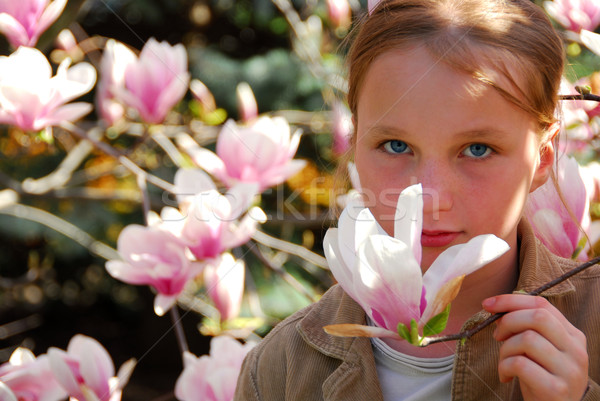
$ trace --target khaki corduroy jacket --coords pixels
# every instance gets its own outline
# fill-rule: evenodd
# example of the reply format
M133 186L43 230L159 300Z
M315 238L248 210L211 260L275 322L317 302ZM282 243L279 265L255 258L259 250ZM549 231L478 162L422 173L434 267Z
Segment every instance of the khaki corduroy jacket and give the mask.
M297 312L277 325L246 357L238 381L234 401L319 401L323 400L358 401L382 401L383 397L379 384L370 340L366 338L344 338L331 336L322 331L325 325L347 323L366 324L366 315L359 305L346 294L339 285L335 285L316 303ZM452 400L468 401L497 400L522 400L518 383L500 383L497 371L499 343L491 336L495 327L491 325L456 347L452 384ZM595 266L546 291L542 294L587 336L589 361L589 386L584 401L600 400L600 331L600 268ZM577 265L577 263L553 255L535 238L530 226L524 222L519 225L520 259L520 276L516 290L531 291ZM482 311L469 318L462 330L471 328L490 315Z

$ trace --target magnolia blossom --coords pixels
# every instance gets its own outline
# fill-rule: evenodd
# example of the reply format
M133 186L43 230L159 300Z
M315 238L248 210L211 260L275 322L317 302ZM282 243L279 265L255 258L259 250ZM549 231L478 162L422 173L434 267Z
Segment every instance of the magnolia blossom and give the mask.
M100 78L96 94L96 103L98 112L108 125L112 125L124 116L124 108L120 101L114 96L117 89L125 86L125 72L129 66L135 62L136 58L135 54L123 44L112 39L107 41L102 58L100 68Z
M579 166L576 160L564 155L558 161L557 181L563 198L571 211L572 216L563 203L554 183L550 179L543 185L530 194L526 205L525 214L531 224L536 235L549 250L557 255L567 258L571 258L576 250L581 235L578 223L586 230L590 224L588 196L585 183L582 177Z
M348 0L327 0L327 4L329 17L331 21L335 27L339 27L344 29L348 29L351 24L352 15L352 11Z
M255 344L250 342L243 345L232 338L225 336L218 336L211 339L210 355L204 355L198 358L188 352L184 353L184 370L176 382L175 393L176 398L181 401L232 401L243 359Z
M223 182L230 187L239 182L252 183L258 184L260 191L283 182L289 177L301 170L305 166L305 161L297 160L292 160L298 147L300 139L300 132L290 135L290 128L286 120L282 117L261 117L247 126L238 126L231 120L226 122L217 139L216 154L199 146L191 141L180 138L180 145L186 149L196 164Z
M226 321L238 316L241 306L244 287L245 269L245 265L243 260L235 260L230 253L225 253L207 264L204 269L204 283L208 294L214 305L219 311L221 321Z
M34 47L42 33L48 29L50 25L54 23L63 11L68 0L55 0L50 2L49 0L0 0L0 32L6 36L10 44L15 48L21 46Z
M378 327L354 325L329 326L325 329L332 334L401 338L396 331L400 322L408 328L414 319L420 329L435 316L443 312L456 295L465 276L499 257L508 250L508 244L491 234L477 236L466 243L453 246L443 251L423 275L420 266L423 198L421 184L406 188L398 198L393 237L386 234L368 209L359 200L353 200L344 210L339 220L338 228L328 229L324 239L324 251L333 275L345 291L359 304Z
M591 51L600 56L600 34L599 34L585 30L581 30L580 37L585 46L589 48Z
M9 56L0 56L0 122L17 126L22 129L37 131L50 126L57 125L65 121L73 121L78 119L91 111L91 105L87 103L66 103L88 92L95 85L96 75L94 68L89 63L80 63L70 68L69 58L62 62L58 68L56 76L52 76L52 69L46 57L38 50L33 48L22 47Z
M578 32L583 29L593 31L600 23L600 3L596 0L556 0L552 1L544 1L544 7L550 16L566 28L572 31Z
M248 241L256 229L257 223L266 221L266 217L260 208L256 207L248 209L257 191L257 186L253 184L238 184L231 188L227 194L221 195L208 175L199 169L180 169L175 176L175 185L177 189L180 208L166 207L161 211L162 222L161 227L169 231L179 238L189 249L196 259L200 260L214 258L226 250L240 245Z
M353 130L352 116L347 106L340 102L333 103L332 112L333 152L338 155L343 155L350 147L350 141Z
M590 119L587 111L591 110L597 106L597 102L592 101L572 100L562 102L561 128L566 134L566 140L558 142L562 152L571 154L577 151L584 151L588 146L589 141L593 136L593 131L590 125ZM566 78L562 78L560 88L560 93L566 95L578 95L574 85L569 82ZM581 86L585 86L588 82L580 82L576 83Z
M212 112L216 110L216 103L213 95L206 85L201 81L197 79L193 79L190 83L190 90L196 100L200 102L205 112Z
M36 358L30 350L23 348L17 348L11 356L9 362L0 365L0 400L5 401L56 401L64 399L67 395L66 391L59 385L54 376L49 363L47 355L42 355Z
M163 122L167 114L183 97L187 91L190 75L188 71L186 50L182 44L172 46L166 42L159 42L152 38L144 45L138 58L133 55L134 60L130 62L133 53L126 55L130 50L123 47L119 49L122 65L115 68L124 68L124 83L116 82L111 89L115 96L126 105L135 109L140 115L141 119L148 123L155 124Z
M238 109L239 115L242 121L250 121L258 116L258 108L255 96L249 84L245 82L242 82L237 85L236 89L236 93Z
M157 227L148 227L137 225L129 225L122 230L118 239L117 248L123 260L111 260L106 263L106 269L111 276L126 283L137 285L151 285L158 293L154 302L154 308L157 315L161 316L171 308L187 283L192 279L200 274L202 270L202 263L189 260L187 246L178 238L169 232Z
M127 362L120 368L116 378L114 365L110 356L104 347L93 338L82 335L76 335L70 340L66 352L52 346L48 351L48 355L51 367L56 379L71 397L79 401L117 401L121 399L122 389L128 381L135 364L133 360Z

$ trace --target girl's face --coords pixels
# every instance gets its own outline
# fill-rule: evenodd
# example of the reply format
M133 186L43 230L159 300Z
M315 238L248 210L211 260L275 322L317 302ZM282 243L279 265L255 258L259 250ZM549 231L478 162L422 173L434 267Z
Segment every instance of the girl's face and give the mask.
M496 90L434 59L421 47L408 51L394 50L379 56L370 66L358 98L355 151L355 160L367 205L388 234L393 234L393 221L397 198L402 190L411 184L422 183L424 194L423 227L421 242L423 249L422 267L427 268L443 250L482 234L494 234L508 243L515 258L517 245L516 230L528 193L546 181L553 161L552 143L543 145L546 151L541 152L535 119L503 98Z

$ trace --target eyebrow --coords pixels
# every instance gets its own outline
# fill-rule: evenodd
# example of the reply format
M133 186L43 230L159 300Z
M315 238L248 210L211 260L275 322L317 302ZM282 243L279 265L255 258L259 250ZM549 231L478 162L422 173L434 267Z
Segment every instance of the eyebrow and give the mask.
M500 139L506 134L504 131L493 128L482 128L462 132L458 132L453 135L456 137L467 140L483 140ZM399 136L410 139L413 135L402 129L388 126L374 125L369 128L367 132L371 138L375 140L384 139L388 139L391 137Z

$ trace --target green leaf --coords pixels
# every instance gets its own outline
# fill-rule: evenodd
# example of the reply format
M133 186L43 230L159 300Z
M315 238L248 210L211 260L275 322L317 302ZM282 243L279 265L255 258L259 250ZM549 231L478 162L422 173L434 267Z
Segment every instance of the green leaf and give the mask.
M399 335L404 339L409 342L411 342L410 332L406 325L402 323L399 323L397 329Z
M413 318L411 321L411 331L410 329L411 344L415 345L419 345L420 342L418 330L418 326L416 320Z
M450 309L450 304L448 304L444 311L433 317L427 322L423 328L423 333L424 337L436 335L442 332L446 327L449 315Z

